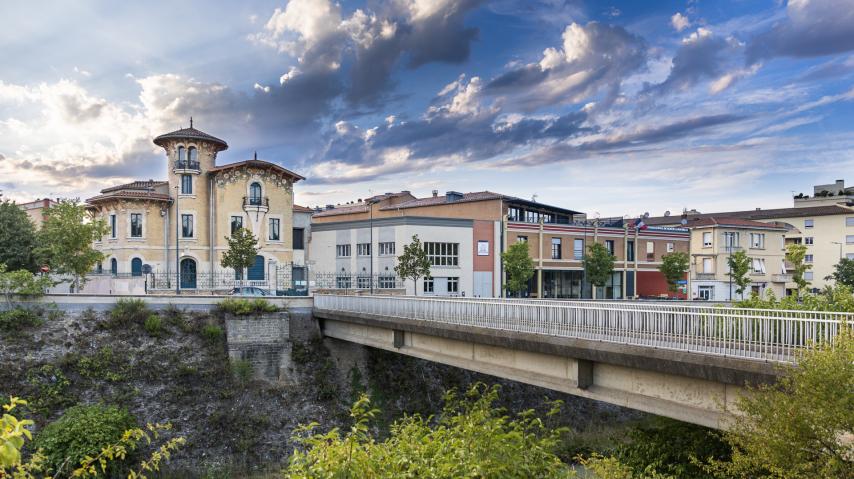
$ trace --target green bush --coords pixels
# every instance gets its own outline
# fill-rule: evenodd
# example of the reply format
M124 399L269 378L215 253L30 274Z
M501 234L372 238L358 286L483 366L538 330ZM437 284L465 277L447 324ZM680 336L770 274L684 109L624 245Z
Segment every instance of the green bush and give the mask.
M34 411L41 414L47 414L52 410L72 403L73 399L66 395L70 382L60 368L50 364L46 364L39 367L30 369L26 375L27 384L34 389L33 398L29 400L29 407Z
M244 384L251 380L253 376L253 371L251 363L247 360L241 359L231 360L231 370L233 375L238 382Z
M0 331L8 333L13 332L17 332L30 327L41 325L43 321L37 313L27 308L18 307L13 309L4 311L0 311Z
M224 336L224 330L219 326L209 324L202 327L201 334L202 336L209 344L214 345L221 343Z
M127 327L136 324L142 324L152 313L144 300L133 298L120 298L110 312L110 321L105 325L110 329Z
M76 364L79 374L90 379L101 380L112 382L120 382L124 380L130 367L127 358L123 356L115 354L111 347L103 347L95 354L78 357Z
M94 405L89 406L82 405L69 408L58 420L47 425L34 439L32 446L33 450L42 449L46 459L46 463L58 477L65 477L71 467L75 467L87 456L96 455L105 447L118 442L125 431L137 427L136 419L127 411L114 406ZM117 460L111 462L106 475L98 477L110 477L133 460L129 456L123 461Z
M216 308L220 311L238 316L256 315L264 313L270 313L278 311L278 307L264 299L258 298L252 300L243 298L229 298L218 303Z
M144 328L149 335L153 337L158 337L162 335L165 331L161 317L156 314L150 314L145 320L144 324Z

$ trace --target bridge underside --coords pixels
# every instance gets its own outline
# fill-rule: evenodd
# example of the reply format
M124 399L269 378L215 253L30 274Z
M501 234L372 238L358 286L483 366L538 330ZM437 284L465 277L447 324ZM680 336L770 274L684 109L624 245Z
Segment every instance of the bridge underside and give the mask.
M396 318L387 318L364 314L334 312L315 310L314 315L319 321L324 336L391 351L626 407L722 430L733 417L735 398L744 390L743 385L775 381L776 373L772 363L602 342Z

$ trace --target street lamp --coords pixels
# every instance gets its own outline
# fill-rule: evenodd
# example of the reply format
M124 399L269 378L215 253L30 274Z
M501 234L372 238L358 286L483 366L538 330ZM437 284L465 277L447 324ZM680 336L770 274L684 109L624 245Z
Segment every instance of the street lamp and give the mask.
M844 243L835 241L830 242L833 244L839 245L840 255L840 260L843 259L843 247Z
M175 240L176 245L175 249L176 253L176 294L180 296L180 270L179 247L179 232L180 226L179 203L179 186L175 185L175 206L176 228L176 236L175 234L176 242Z

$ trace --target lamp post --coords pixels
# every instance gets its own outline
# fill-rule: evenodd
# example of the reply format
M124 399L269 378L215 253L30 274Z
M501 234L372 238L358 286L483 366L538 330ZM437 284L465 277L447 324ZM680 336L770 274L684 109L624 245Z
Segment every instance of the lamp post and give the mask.
M180 226L179 203L179 186L175 186L175 206L176 228L175 242L176 248L175 247L176 255L176 294L180 296L180 270L179 247L179 230Z
M845 243L834 241L833 240L832 244L835 244L839 246L840 254L840 260L843 259L843 244Z

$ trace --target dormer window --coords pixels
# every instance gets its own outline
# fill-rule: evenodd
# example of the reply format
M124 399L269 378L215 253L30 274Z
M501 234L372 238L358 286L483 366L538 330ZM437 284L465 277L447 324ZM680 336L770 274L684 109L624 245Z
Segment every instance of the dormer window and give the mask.
M260 183L254 181L250 186L249 194L250 204L254 206L262 204L262 191Z

